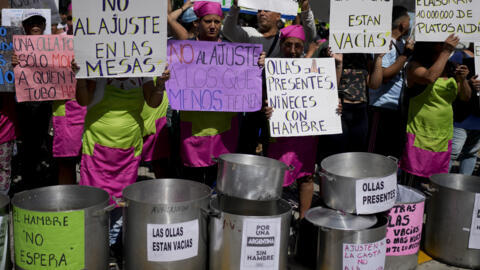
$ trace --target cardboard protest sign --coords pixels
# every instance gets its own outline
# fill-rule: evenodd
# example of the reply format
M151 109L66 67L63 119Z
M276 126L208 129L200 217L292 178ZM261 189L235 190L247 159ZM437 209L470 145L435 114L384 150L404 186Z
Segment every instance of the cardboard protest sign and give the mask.
M273 107L273 114L270 120L270 136L275 137L308 136L334 134L342 133L341 118L337 113L338 103L337 81L336 76L334 58L312 59L297 59L293 58L287 59L275 58L271 58L266 61L265 70L268 102L269 106Z
M416 14L415 37L416 41L432 41L443 42L452 33L459 35L461 42L474 42L480 40L480 1L444 1L422 0L416 0Z
M0 27L0 92L15 92L15 81L13 69L11 62L13 51L13 35L22 34L24 29L17 27Z
M211 111L234 112L251 112L260 110L262 105L262 83L261 70L258 65L258 60L262 50L262 46L257 44L246 44L196 41L173 41L168 42L168 58L171 77L166 84L170 104L173 109L188 111Z
M381 240L373 243L351 244L343 244L343 265L342 270L379 270L384 269L385 265L386 257L386 243L385 238Z
M238 6L256 10L265 10L274 11L280 13L284 15L296 16L298 12L298 2L294 0L264 0L260 1L256 0L238 0Z
M338 53L385 53L389 51L389 47L391 43L392 15L393 1L363 0L331 0L330 19L330 33L329 44L333 52Z
M14 68L16 94L18 102L73 99L75 96L76 83L75 74L72 70L71 66L71 62L74 57L73 40L72 36L62 35L42 35L38 36L14 36L13 43L15 52L18 57L19 64Z
M161 1L139 0L135 1L95 0L73 0L73 17L75 49L76 60L80 68L77 78L120 77L147 77L162 76L166 63L166 53L167 27L166 12L160 12L167 10L167 1Z
M417 254L420 248L420 244L422 235L422 231L424 211L424 202L416 204L404 204L396 205L390 210L387 231L387 256L404 256Z
M22 22L22 16L24 12L30 10L28 9L3 9L2 12L2 26L11 26L22 27L23 29ZM35 11L41 13L46 19L46 26L52 25L51 24L51 17L50 10L46 9L35 9ZM46 27L44 32L45 36L51 34L51 27Z
M48 9L51 17L51 22L53 22L46 25L56 24L55 25L61 22L61 19L58 10L58 4L53 0L11 0L11 7L17 9L26 9L30 8L39 9Z
M475 71L476 75L480 75L480 42L475 42L474 48L475 66Z

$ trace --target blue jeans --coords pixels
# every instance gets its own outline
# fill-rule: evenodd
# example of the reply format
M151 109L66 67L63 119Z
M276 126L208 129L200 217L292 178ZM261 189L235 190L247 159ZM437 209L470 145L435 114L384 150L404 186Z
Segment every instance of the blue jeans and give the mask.
M452 141L452 151L451 155L450 168L451 168L454 161L460 161L460 168L459 173L467 175L472 175L474 170L477 159L477 154L480 149L480 130L468 130L460 128L454 128L454 135Z

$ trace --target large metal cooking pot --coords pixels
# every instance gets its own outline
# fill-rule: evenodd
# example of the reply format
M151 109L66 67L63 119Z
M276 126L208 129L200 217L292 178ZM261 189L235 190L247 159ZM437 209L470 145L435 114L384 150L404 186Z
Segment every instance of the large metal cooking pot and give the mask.
M207 224L209 201L212 190L206 185L191 181L176 179L158 179L136 183L124 189L122 197L125 201L124 216L124 247L125 269L138 270L154 270L166 269L170 270L205 269L207 262Z
M236 154L227 154L219 156L218 162L217 190L221 193L228 196L250 200L261 201L276 200L281 198L283 184L286 171L288 168L284 163L274 159L254 155Z
M250 210L241 205L236 209L232 206L228 212L221 210L218 198L214 197L211 202L211 211L214 213L209 222L210 240L209 248L210 254L210 270L229 270L252 269L256 268L261 269L275 269L286 270L288 261L288 243L290 230L291 214L292 207L284 200L279 200L275 202L275 207L263 208L263 212L259 208L254 210L257 215L252 215Z
M373 214L383 212L391 209L394 205L396 200L397 172L397 163L392 159L381 155L369 153L342 153L325 158L321 163L322 172L320 172L321 178L321 193L324 203L331 208L349 213L358 214Z
M318 230L311 236L317 238L317 257L316 270L358 269L383 269L385 264L386 248L386 236L387 218L384 216L356 216L330 209L321 207L317 207L309 210L306 215L307 221L316 226Z
M425 246L426 251L429 255L438 260L456 266L467 268L480 269L480 236L480 228L474 231L470 230L476 226L480 226L480 177L469 176L457 174L439 174L431 176L432 188L432 196L427 202L427 217L425 229L426 233ZM469 242L472 244L477 244L477 249L469 248ZM475 206L477 196L477 205Z
M66 268L67 263L69 269L76 269L103 270L107 269L109 252L108 231L109 211L109 197L108 193L100 189L84 186L53 186L16 193L12 200L13 212L15 263L17 269L56 269Z
M424 216L425 195L417 190L406 186L398 185L398 192L397 201L394 207L390 210L389 217L389 221L387 229L387 252L386 265L385 269L390 270L415 270L418 264L418 253L420 246Z
M0 220L1 218L0 225L0 269L12 269L11 256L10 250L9 231L10 233L9 226L10 221L9 214L9 210L10 198L4 195L0 195Z

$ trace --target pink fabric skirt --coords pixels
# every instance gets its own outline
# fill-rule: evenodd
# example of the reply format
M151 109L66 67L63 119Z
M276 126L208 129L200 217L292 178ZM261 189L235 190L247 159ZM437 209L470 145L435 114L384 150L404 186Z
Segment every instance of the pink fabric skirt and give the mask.
M275 138L275 142L269 144L268 151L268 157L284 162L288 166L294 167L291 171L287 171L285 177L283 186L288 186L295 182L298 179L308 176L313 175L315 168L316 157L319 138L316 136L309 136L305 137L295 137Z
M85 154L82 155L80 174L81 178L80 185L91 186L103 189L108 192L110 196L121 198L123 189L136 182L138 174L138 170L140 162L140 156L135 157L135 150L133 147L129 149L119 149L107 147L96 144L94 150L93 156ZM110 203L114 203L112 199Z
M415 141L415 135L407 132L407 141L403 155L399 165L401 169L411 174L427 178L435 174L445 173L449 173L449 167L450 157L452 150L452 142L450 139L448 147L448 151L444 152L435 152L419 148L414 145Z
M75 101L71 100L66 102L65 107L66 116L56 116L52 117L54 131L53 148L52 152L54 157L75 157L80 156L81 152L84 123L86 112L86 107L81 106Z
M142 155L142 161L153 161L168 158L170 155L169 140L168 129L166 125L167 121L166 116L156 120L156 133L145 137L143 146Z
M232 153L236 151L238 143L239 129L238 117L233 117L231 124L231 129L223 133L212 136L204 136L200 137L192 136L192 122L181 122L181 156L184 167L207 167L215 165L217 163L212 159L218 157L223 154Z

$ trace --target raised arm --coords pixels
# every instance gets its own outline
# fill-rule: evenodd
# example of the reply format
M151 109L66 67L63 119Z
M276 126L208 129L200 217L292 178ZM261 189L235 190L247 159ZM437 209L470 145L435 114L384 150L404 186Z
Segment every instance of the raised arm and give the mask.
M455 49L459 42L459 38L452 34L447 38L445 42L442 50L440 54L434 64L428 69L424 67L419 63L415 61L411 62L407 69L408 85L411 86L416 84L425 85L431 84L435 82L442 74L451 54Z
M373 62L369 60L369 68L368 83L368 87L371 89L376 89L380 88L381 85L383 80L383 70L382 63L384 54L375 54Z
M189 0L182 6L182 8L176 10L170 13L167 18L168 24L170 27L174 36L177 40L185 40L189 38L189 34L187 30L178 22L178 19L184 11L193 6L193 3Z
M223 25L223 29L222 33L227 39L233 42L248 43L249 41L249 35L242 27L238 25L238 20L240 9L238 6L238 0L234 0L234 2L229 11L225 17Z
M309 0L303 0L301 7L301 19L304 30L306 37L306 42L308 43L312 42L315 38L317 34L314 15L311 9L310 10Z
M414 46L414 42L409 39L406 42L405 48L403 52L398 57L394 63L390 66L385 68L383 68L383 83L387 83L391 80L398 74L399 74L407 62L409 58L413 53Z
M461 65L459 66L458 66L455 72L455 75L458 86L458 96L460 100L465 101L469 101L471 97L472 93L472 90L469 82L467 79L468 73L469 75L469 70L467 66L465 65Z

